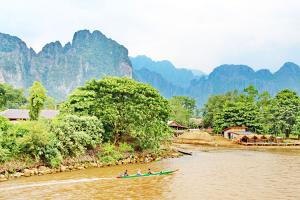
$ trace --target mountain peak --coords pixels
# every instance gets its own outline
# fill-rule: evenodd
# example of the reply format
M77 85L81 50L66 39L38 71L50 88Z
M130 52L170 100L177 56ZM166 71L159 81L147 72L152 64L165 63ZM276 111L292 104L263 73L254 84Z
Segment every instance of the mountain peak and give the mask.
M18 48L19 49L22 51L24 51L28 48L27 47L26 43L19 38L18 37L3 33L0 33L0 52L10 52Z
M274 74L278 76L280 75L287 76L291 75L292 76L296 75L300 75L300 67L296 64L292 62L287 62Z
M284 68L292 70L299 70L300 68L298 65L292 62L288 62L284 63L285 64L281 67Z
M54 41L56 42L51 42L47 44L43 47L41 52L39 53L51 55L58 53L60 53L61 52L63 48L60 42L58 41Z
M86 43L89 39L91 36L92 35L90 31L86 29L82 30L75 32L73 37L72 44L74 47L79 46L82 44Z
M240 65L228 64L224 64L214 69L212 73L209 75L211 79L212 78L219 78L225 76L237 76L235 77L253 76L255 72L252 68L246 65Z

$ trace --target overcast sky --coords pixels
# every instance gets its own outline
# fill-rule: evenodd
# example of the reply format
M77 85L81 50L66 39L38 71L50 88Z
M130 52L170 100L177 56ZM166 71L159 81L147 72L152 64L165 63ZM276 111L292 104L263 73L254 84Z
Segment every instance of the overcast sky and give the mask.
M141 55L146 55L156 60L166 59L171 61L177 66L198 69L208 73L215 67L222 64L248 64L256 69L268 68L273 71L278 69L284 62L291 61L300 64L300 1L296 0L146 0L38 0L0 0L0 32L18 36L38 52L47 43L58 40L63 44L71 40L74 32L82 29L99 30L109 37L115 40L128 48L130 56Z

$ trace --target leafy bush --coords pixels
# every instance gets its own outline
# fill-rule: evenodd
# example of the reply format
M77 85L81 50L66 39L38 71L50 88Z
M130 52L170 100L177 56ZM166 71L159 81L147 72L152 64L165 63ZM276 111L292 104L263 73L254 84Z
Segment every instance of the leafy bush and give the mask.
M6 153L6 157L8 161L10 157L11 158L15 156L19 153L19 147L17 143L17 139L16 130L14 126L10 126L10 127L8 130L4 131L0 131L0 147L1 147L3 151L4 149Z
M0 116L0 131L7 131L11 125L8 119L2 116Z
M102 147L102 150L100 154L99 153L100 160L104 163L112 163L119 160L123 157L122 153L119 152L113 144L108 143L104 143L101 147Z
M48 164L52 167L58 167L61 163L63 160L63 156L62 156L60 151L59 150L61 144L57 138L56 138L54 134L52 134L52 138L50 138L50 141L43 151L44 157L45 162Z
M120 143L119 146L119 150L121 153L132 152L134 151L133 147L130 145L126 143Z
M18 126L17 130L21 130L26 133L22 137L17 139L17 142L21 152L27 154L38 160L44 157L44 150L49 143L51 138L53 137L45 123L41 121L31 121L29 122L25 122L21 124L17 125Z
M5 149L0 146L0 164L1 162L5 162L5 161L9 160L10 156L10 153L8 149Z
M60 146L58 147L61 153L65 156L77 156L82 154L88 149L95 149L96 145L102 143L102 138L103 130L101 121L94 117L81 117L70 115L68 115L56 121L52 126L51 131L55 134L57 138L60 142Z
M113 156L106 155L108 156L104 156L100 158L100 161L105 164L111 164L117 161L115 159Z

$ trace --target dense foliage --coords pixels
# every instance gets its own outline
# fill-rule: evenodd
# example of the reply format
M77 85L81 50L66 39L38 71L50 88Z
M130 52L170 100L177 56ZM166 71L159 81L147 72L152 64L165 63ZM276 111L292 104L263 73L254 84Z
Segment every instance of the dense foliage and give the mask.
M31 120L37 120L40 112L44 106L47 99L46 92L46 90L40 82L35 81L29 91L29 115Z
M57 119L54 121L29 121L16 124L11 124L6 118L0 118L0 163L14 159L28 158L36 162L42 161L52 166L58 166L62 161L66 157L83 155L87 150L96 148L96 145L101 143L103 130L101 122L95 117L66 116L62 119Z
M77 156L82 154L88 149L95 149L96 145L101 144L102 140L102 136L104 132L102 124L100 120L95 117L91 117L87 116L80 117L71 115L67 115L62 118L55 121L52 126L51 130L55 135L59 142L59 149L61 153L65 156Z
M18 108L22 105L26 103L26 99L23 93L23 90L19 89L15 89L11 86L7 84L0 84L0 110L3 110L9 108Z
M82 116L86 115L95 116L101 120L105 129L104 140L106 142L110 141L116 144L121 141L130 141L135 144L135 148L148 149L157 149L162 142L169 138L170 134L170 131L167 125L167 121L170 113L168 101L159 94L157 90L148 85L140 83L128 78L121 78L107 77L101 80L93 80L86 83L84 87L79 87L67 100L62 107L62 113L70 113Z
M171 108L171 114L170 119L173 120L174 120L179 123L185 125L189 125L190 121L190 118L194 116L196 114L196 110L197 108L195 99L189 97L183 96L175 96L169 99L169 103Z
M242 94L236 91L227 93L223 95L217 95L210 97L203 110L203 122L205 127L212 127L216 133L221 133L223 129L232 126L239 126L243 125L248 127L250 131L263 134L285 134L288 138L290 133L299 134L299 129L300 103L300 97L294 92L287 89L280 91L273 99L268 92L264 92L259 95L258 91L252 86L247 87Z

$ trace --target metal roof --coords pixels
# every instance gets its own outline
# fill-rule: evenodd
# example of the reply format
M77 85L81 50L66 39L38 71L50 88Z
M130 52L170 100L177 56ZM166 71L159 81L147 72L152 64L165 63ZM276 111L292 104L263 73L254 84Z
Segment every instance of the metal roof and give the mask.
M0 113L0 115L9 119L24 119L22 120L30 119L29 114L29 110L27 109L8 109ZM42 110L39 116L47 119L51 119L58 115L59 113L59 111L57 110Z

